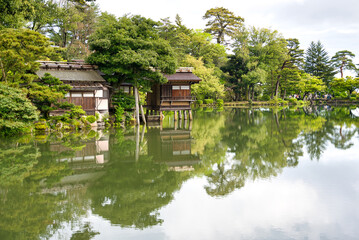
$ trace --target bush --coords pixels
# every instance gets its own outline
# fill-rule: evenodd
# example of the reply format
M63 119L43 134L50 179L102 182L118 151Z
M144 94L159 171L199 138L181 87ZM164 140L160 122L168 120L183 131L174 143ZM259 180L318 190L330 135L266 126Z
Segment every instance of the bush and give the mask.
M213 99L204 99L204 103L207 104L213 104L214 100L213 102Z
M203 103L203 101L201 100L197 100L197 104L200 105L204 104Z
M216 102L218 107L222 107L224 103L223 99L217 99Z
M26 97L24 93L21 90L9 87L1 83L0 84L0 135L8 135L16 133L20 133L24 131L32 122L38 119L39 113L36 108Z
M297 104L298 102L299 101L295 98L291 98L290 97L289 102L293 104Z
M270 100L270 96L265 94L259 99L262 101L269 101Z
M123 121L123 117L125 112L123 108L121 106L117 106L115 110L115 122L118 123L122 122Z
M351 102L352 101L355 101L356 99L356 97L350 97Z
M86 117L86 120L92 124L93 123L96 121L96 117L92 115L90 115Z
M86 113L82 108L82 106L77 105L73 107L72 107L70 111L69 110L69 115L71 119L80 119L81 117L82 116L86 114Z

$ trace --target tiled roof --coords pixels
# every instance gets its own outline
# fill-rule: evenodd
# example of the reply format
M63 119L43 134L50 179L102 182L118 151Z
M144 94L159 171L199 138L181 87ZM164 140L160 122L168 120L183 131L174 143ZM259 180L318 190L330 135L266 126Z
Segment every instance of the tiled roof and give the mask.
M171 81L185 81L198 82L202 80L191 72L176 72L175 74L167 75L169 74L164 74L164 76L168 79L169 83Z
M86 64L83 62L77 61L79 62L40 62L40 69L35 73L41 78L46 74L44 73L49 73L53 76L58 78L62 81L73 81L96 82L106 82L100 75L97 70L97 66Z

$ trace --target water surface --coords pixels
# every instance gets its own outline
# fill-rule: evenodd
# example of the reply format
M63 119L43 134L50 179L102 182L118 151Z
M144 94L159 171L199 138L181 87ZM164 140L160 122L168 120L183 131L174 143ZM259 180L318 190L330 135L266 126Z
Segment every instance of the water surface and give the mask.
M133 128L125 130L95 131L28 136L0 140L0 239L357 239L359 235L359 150L358 132L359 120L350 108L323 107L298 109L226 109L220 112L209 109L195 110L193 122L183 121L174 122L172 116L167 116L161 126Z

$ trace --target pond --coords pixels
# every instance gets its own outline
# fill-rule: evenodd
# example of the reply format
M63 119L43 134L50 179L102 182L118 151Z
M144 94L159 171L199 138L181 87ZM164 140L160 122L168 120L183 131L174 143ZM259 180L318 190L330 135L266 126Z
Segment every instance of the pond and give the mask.
M174 121L171 115L166 116L162 125L116 130L27 136L0 140L0 239L356 239L359 235L359 118L355 116L356 109L333 107L311 107L294 109L225 109L221 111L202 109L194 111L193 121Z

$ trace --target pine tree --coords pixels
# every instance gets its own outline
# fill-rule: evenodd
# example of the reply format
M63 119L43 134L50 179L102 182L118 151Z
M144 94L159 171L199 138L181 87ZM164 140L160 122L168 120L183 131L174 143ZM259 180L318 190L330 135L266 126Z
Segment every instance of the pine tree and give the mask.
M328 54L325 50L321 42L319 41L316 43L312 41L306 52L305 64L304 68L305 72L311 74L320 78L328 85L329 83L333 78L335 74L334 67L331 65Z
M227 9L222 7L217 7L219 8L214 8L207 10L203 18L204 19L208 20L207 27L205 31L214 35L216 39L218 44L223 44L225 41L224 37L227 35L228 36L232 36L236 29L240 27L244 21L244 19L238 16L235 16L233 12L231 12Z

